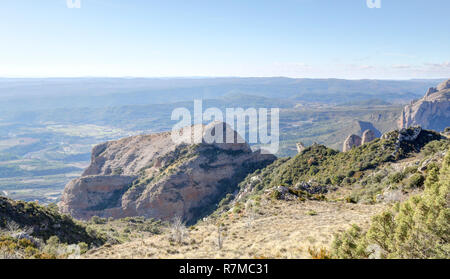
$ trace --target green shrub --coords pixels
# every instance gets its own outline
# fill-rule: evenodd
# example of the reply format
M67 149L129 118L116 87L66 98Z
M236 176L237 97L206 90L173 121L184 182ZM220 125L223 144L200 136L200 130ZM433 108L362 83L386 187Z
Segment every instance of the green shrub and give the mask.
M409 178L408 187L411 188L419 188L423 186L425 179L426 178L422 175L418 173L417 173L413 175Z
M106 218L102 218L98 216L93 216L90 220L91 223L96 224L105 224L107 223L107 219Z
M356 198L357 197L351 196L347 196L345 199L347 203L351 203L356 204L358 202Z
M310 216L315 216L319 214L314 210L309 210L305 213Z
M405 177L405 174L402 172L397 172L389 176L389 182L393 184L397 184L401 182Z
M450 153L448 152L439 172L433 168L429 171L425 184L425 189L423 193L412 197L408 200L374 217L370 227L367 232L363 232L359 227L354 226L348 231L336 236L333 242L333 256L339 258L366 258L370 257L391 258L441 258L446 259L450 258L450 210L449 206L450 186Z
M369 256L366 251L367 245L364 240L364 234L361 228L355 225L352 225L352 228L339 235L335 236L335 238L332 244L332 256L336 258L347 259L365 258Z
M237 214L241 212L242 211L242 207L241 203L237 202L239 203L236 203L233 209L233 213Z
M80 249L80 253L82 254L86 253L89 249L89 245L83 242L79 243L78 244L78 245Z
M274 190L271 194L271 198L277 200L281 199L282 193L279 191L278 190Z
M422 151L422 152L425 156L429 156L435 154L439 152L442 152L449 149L450 148L450 144L449 141L444 139L445 140L433 141L425 145Z
M333 184L338 185L340 185L345 177L344 175L334 175L331 179Z

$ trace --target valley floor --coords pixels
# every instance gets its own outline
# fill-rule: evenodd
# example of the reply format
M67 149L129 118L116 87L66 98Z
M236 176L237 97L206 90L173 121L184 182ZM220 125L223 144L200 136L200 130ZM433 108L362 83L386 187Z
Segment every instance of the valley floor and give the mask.
M133 240L125 243L91 250L84 255L85 258L224 258L311 258L308 249L329 248L333 239L334 234L345 230L353 224L357 224L362 227L367 227L372 216L383 210L387 206L380 204L374 205L354 204L339 202L324 202L310 201L304 202L292 201L288 202L263 199L256 210L248 210L238 214L230 212L219 220L205 220L188 229L188 233L181 244L171 241L170 230L166 229L162 234ZM219 222L222 228L221 233L223 241L222 250L218 246Z

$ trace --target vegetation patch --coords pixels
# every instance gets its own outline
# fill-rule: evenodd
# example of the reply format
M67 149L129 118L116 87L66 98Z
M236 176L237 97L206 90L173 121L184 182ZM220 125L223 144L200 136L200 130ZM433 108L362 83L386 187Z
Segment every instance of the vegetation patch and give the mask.
M394 131L387 134L381 139L377 139L367 144L354 148L347 152L340 152L318 144L312 145L293 158L285 158L279 159L269 166L250 175L240 184L241 192L245 190L244 200L260 194L266 190L274 187L283 186L289 188L291 193L303 199L310 199L323 200L323 196L313 196L300 185L307 184L315 185L319 189L336 189L336 187L346 187L351 188L351 194L347 198L348 202L357 203L357 202L372 203L378 202L376 198L384 189L390 187L408 190L421 188L427 174L417 174L417 166L401 171L395 171L388 169L390 165L403 159L415 156L421 151L424 157L448 150L449 139L443 139L439 134L432 131L422 130L416 139L411 141L399 141L399 131ZM402 132L409 133L414 130L410 129Z
M69 216L59 214L55 205L45 207L33 202L14 201L0 196L0 228L6 228L8 223L12 222L23 228L30 228L32 231L31 235L35 237L40 238L46 241L53 236L57 236L62 243L75 244L82 242L92 245L102 245L106 240L94 231L88 231L82 223L74 220Z
M423 193L412 197L407 201L397 204L393 208L375 216L369 229L365 231L355 225L349 230L336 236L333 245L333 256L340 258L444 258L450 258L450 210L449 206L450 184L450 154L448 152L440 169L431 169L425 183L425 189Z

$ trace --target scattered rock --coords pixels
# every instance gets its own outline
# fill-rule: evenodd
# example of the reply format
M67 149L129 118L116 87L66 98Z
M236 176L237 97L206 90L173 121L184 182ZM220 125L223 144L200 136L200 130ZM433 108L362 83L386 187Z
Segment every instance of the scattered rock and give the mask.
M295 189L305 191L312 195L317 194L324 194L328 193L330 186L320 185L316 183L308 182L300 182L295 185Z
M272 188L267 191L268 192L275 196L278 200L282 200L289 201L298 200L298 197L295 195L291 193L290 194L289 188L282 186L278 186Z
M405 200L407 196L404 194L403 194L401 190L387 190L384 192L376 196L376 201L379 202L391 203L398 202Z

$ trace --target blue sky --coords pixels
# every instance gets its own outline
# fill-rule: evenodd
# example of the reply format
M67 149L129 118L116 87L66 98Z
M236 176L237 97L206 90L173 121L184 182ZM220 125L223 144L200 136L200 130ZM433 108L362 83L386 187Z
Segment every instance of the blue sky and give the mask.
M450 21L448 17L450 0L381 0L381 8L370 9L364 0L178 0L81 0L81 9L69 9L65 0L2 0L0 5L0 76L44 77L49 76L128 76L151 77L182 76L278 76L320 78L344 78L355 79L366 78L395 79L418 78L450 78Z

